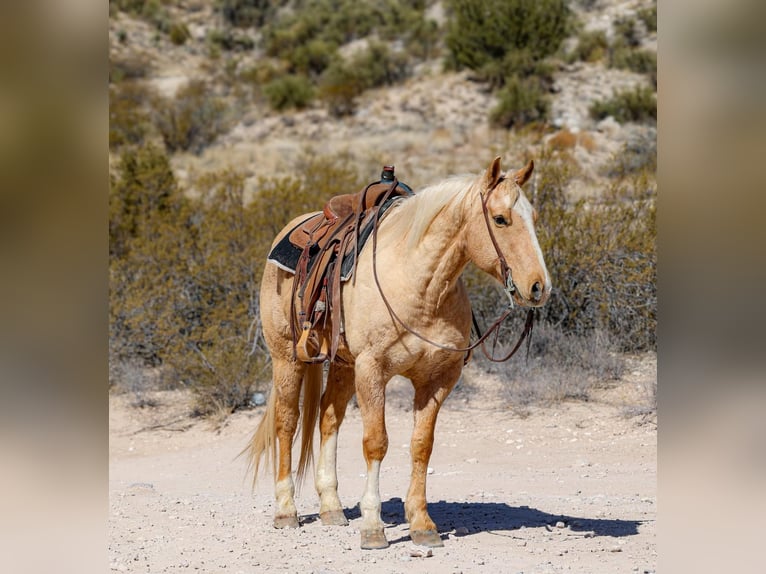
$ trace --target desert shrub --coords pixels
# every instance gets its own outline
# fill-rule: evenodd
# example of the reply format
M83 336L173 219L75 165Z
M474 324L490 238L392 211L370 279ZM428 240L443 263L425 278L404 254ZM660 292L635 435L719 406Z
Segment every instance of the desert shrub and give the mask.
M598 329L608 332L620 350L636 351L656 348L656 190L651 178L643 177L618 182L605 191L600 201L568 200L566 187L573 174L568 164L557 154L549 152L540 160L535 199L539 213L538 235L555 290L551 300L540 311L541 320L559 327L566 333L581 336Z
M161 32L168 32L172 25L172 21L168 12L165 6L169 0L110 0L110 10L118 9L148 22L153 25Z
M321 39L313 39L305 44L297 47L290 53L288 62L290 70L309 76L316 77L325 70L336 55L337 51L337 46L333 43L328 42Z
M429 50L435 39L435 30L433 24L428 24L424 18L425 3L399 0L385 0L381 2L350 0L306 0L298 10L280 12L263 27L263 43L266 54L290 63L292 72L305 72L308 67L316 74L329 64L327 56L332 56L339 46L358 39L374 36L386 42L400 41L409 47L413 54ZM318 59L320 65L307 66L305 62Z
M186 150L198 153L212 142L228 128L227 107L223 100L210 93L211 89L205 81L193 80L177 92L174 98L158 97L155 102L153 120L162 137L167 149L172 152Z
M116 86L112 85L109 89L109 145L111 150L127 144L141 144L149 131L150 122L146 104L151 98L151 92L138 82L124 82Z
M604 174L611 179L622 179L626 177L647 172L654 173L657 168L657 147L656 130L650 128L647 133L639 133L629 139L607 165Z
M437 56L440 52L442 32L437 22L421 16L416 21L411 24L412 31L406 43L406 49L407 53L418 59L427 60Z
M333 62L324 72L319 83L319 95L327 106L330 114L335 117L341 117L350 115L356 110L356 99L364 90L363 85L353 71L345 65L343 61L339 59Z
M366 48L353 54L348 61L337 57L326 70L320 79L319 95L328 106L331 114L338 117L352 113L355 108L355 99L366 90L377 87L394 84L408 75L409 71L406 59L403 55L392 52L386 45L378 42L371 42Z
M577 44L570 56L571 60L578 60L588 62L595 62L600 60L606 56L609 45L605 32L602 30L595 30L591 31L584 31L579 34Z
M126 256L132 244L137 238L150 236L157 222L167 214L173 205L179 203L177 184L166 154L156 146L151 144L144 147L137 147L128 148L121 154L118 167L119 177L110 185L109 204L109 252L111 257L121 258Z
M172 369L177 379L194 390L198 397L198 411L203 414L230 410L247 403L259 369L263 368L266 358L257 348L257 286L263 259L258 251L257 230L251 222L244 202L244 179L238 174L225 171L200 178L195 187L201 196L193 200L185 199L169 182L162 196L166 209L152 209L146 205L133 217L142 223L126 240L129 249L113 254L110 263L110 344L113 356L124 361L139 357L146 364ZM128 189L140 187L124 183L131 180L154 181L159 160L155 160L146 174L140 169L143 164L127 169L127 164L121 164L113 193L117 203L130 205Z
M624 43L628 46L634 48L639 46L641 41L639 35L636 24L636 19L631 16L622 16L614 20L613 24L615 35L615 41Z
M279 3L272 2L268 0L219 0L217 8L220 12L225 22L232 26L246 28L254 26L258 27L263 25L269 17L273 15L274 10L278 7Z
M170 27L168 34L171 41L174 45L182 45L186 43L191 37L188 27L182 23L173 23Z
M252 202L245 203L244 176L229 169L201 176L192 183L196 193L191 197L177 185L165 151L157 147L126 148L117 166L110 190L110 310L109 334L111 375L122 379L123 389L144 392L146 367L157 367L196 394L196 412L203 415L225 414L248 404L253 391L263 388L268 379L268 355L262 341L259 326L258 289L268 250L275 235L296 215L318 209L332 195L358 187L358 179L343 156L333 159L309 154L299 159L301 167L296 177L259 179Z
M214 29L208 32L207 39L210 45L228 51L249 51L253 49L255 45L254 40L246 34L237 32L229 28L223 29Z
M449 0L448 5L450 17L447 24L446 43L449 52L447 64L454 69L468 68L474 70L480 70L489 63L504 60L509 53L524 51L536 62L556 52L570 31L570 11L565 0Z
M547 117L549 109L549 101L534 78L526 78L521 80L513 76L498 93L498 104L492 110L490 114L490 120L495 126L506 128L519 127L533 122L544 121Z
M657 61L656 53L648 50L626 49L625 47L615 46L610 51L609 66L614 68L627 69L637 73L643 74L656 75Z
M547 60L536 60L527 49L509 52L501 59L489 61L476 71L475 78L479 81L486 82L491 90L501 88L513 77L536 82L541 90L547 91L553 85L553 68Z
M620 123L632 122L645 123L656 123L657 117L657 108L656 95L650 87L638 86L634 88L616 92L614 96L607 100L600 100L593 103L590 109L590 114L594 119L599 120L611 115Z
M637 13L637 17L645 24L647 31L652 32L657 32L657 5L655 0L653 6L641 9Z
M149 56L144 53L135 53L123 58L110 57L109 83L118 83L125 81L145 78L151 70L151 60Z
M306 108L310 104L314 97L314 89L310 81L305 76L299 75L286 75L274 79L263 86L263 93L266 97L270 105L274 110L281 111L293 108L298 109Z

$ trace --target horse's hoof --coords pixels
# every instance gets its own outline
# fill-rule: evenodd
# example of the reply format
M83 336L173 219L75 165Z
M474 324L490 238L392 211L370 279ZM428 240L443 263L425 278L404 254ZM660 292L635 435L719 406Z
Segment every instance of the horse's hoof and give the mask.
M428 547L440 547L444 546L443 541L436 530L418 530L410 532L410 537L413 544Z
M382 528L378 530L361 530L361 549L382 549L387 548L389 545Z
M299 528L299 523L297 515L285 515L283 516L275 516L274 521L274 527L278 529L289 528Z
M324 512L320 513L320 517L323 525L326 526L348 526L348 521L343 511L341 510L329 510Z

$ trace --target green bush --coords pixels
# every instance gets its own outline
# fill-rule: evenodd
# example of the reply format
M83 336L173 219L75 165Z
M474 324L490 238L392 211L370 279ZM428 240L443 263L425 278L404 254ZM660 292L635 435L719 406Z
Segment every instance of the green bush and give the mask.
M509 53L524 51L533 62L554 54L570 31L570 12L566 0L448 0L449 15L447 26L446 44L449 51L447 64L454 69L468 68L474 70L480 70L489 63L503 61Z
M218 8L225 22L230 25L237 27L246 28L254 26L259 27L263 25L269 17L271 17L279 4L268 0L219 0L218 4Z
M316 77L322 73L336 56L337 52L337 46L333 43L328 42L321 39L313 39L303 45L297 47L290 52L288 61L290 70L310 77Z
M176 379L193 390L197 397L197 412L201 414L225 413L247 404L267 359L257 340L257 287L263 263L258 237L260 232L251 222L244 200L243 179L240 175L226 171L200 178L195 187L201 196L188 201L178 194L168 194L169 205L162 214L148 211L140 229L129 241L130 249L122 256L113 255L110 262L110 351L114 361L127 361L137 358L172 371ZM117 178L115 195L120 195L126 173Z
M109 252L111 257L122 258L126 256L136 239L150 237L158 221L162 221L173 205L180 201L178 187L167 155L155 145L148 146L127 148L121 155L118 167L118 179L111 184L109 199Z
M638 86L631 90L618 91L611 99L594 102L590 108L590 114L594 119L599 120L611 115L620 123L634 122L639 123L656 123L657 117L657 105L655 92L650 87Z
M616 41L625 43L628 46L634 48L640 46L640 39L639 37L635 17L630 16L616 18L613 24L615 32Z
M110 57L109 83L119 83L123 81L139 79L145 78L151 70L152 64L149 56L144 53L137 53L121 58Z
M146 104L151 98L151 94L144 86L137 82L124 82L116 86L110 86L109 91L109 146L111 150L127 144L141 144L149 131L150 122Z
M655 52L647 50L642 50L630 49L623 46L614 46L611 50L609 63L610 67L622 69L627 69L640 74L656 75L657 63L657 57Z
M490 122L499 127L507 128L520 127L533 122L544 122L547 118L550 103L534 78L526 78L521 80L517 77L512 77L498 93L498 103L492 110L490 114Z
M656 348L657 297L656 286L656 188L651 179L646 176L614 183L598 201L570 200L565 190L574 173L560 155L549 152L540 159L535 201L539 213L538 234L555 290L551 300L540 311L540 320L559 327L566 333L582 336L597 329L607 331L621 351L638 351Z
M293 108L298 109L306 108L312 101L314 97L314 89L311 83L305 76L297 75L288 75L276 78L263 86L263 92L269 102L270 106L275 110L282 111Z
M254 40L248 35L236 32L228 28L224 29L214 29L208 32L207 39L210 45L227 51L249 51L254 48L255 44Z
M601 30L595 30L593 31L581 32L578 37L578 42L571 56L572 60L579 60L587 62L595 62L600 60L606 56L609 45L605 32Z
M118 9L139 18L151 24L161 32L169 32L172 24L169 14L165 6L169 0L110 0L110 11Z
M657 6L655 1L654 5L650 7L639 10L637 14L638 18L643 21L646 27L649 32L657 32Z
M153 118L167 148L171 152L188 150L196 153L200 152L228 128L227 115L227 107L223 100L211 94L208 84L200 80L193 80L179 90L174 98L159 97L156 101Z
M327 68L320 79L319 95L328 106L331 114L337 117L351 114L355 109L356 98L366 90L386 85L392 85L406 77L409 73L408 63L403 55L391 52L386 45L378 42L370 42L366 49L358 51L347 61L337 58Z
M171 42L175 45L182 45L186 43L191 37L188 27L182 23L172 23L169 30L169 35Z

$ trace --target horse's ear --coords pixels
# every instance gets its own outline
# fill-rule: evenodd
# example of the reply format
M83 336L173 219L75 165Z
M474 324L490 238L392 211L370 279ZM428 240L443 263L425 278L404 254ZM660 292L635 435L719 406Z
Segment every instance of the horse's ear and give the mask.
M534 162L530 159L527 165L517 171L514 176L515 181L517 185L521 186L528 180L532 173L534 168Z
M484 177L485 189L490 189L494 188L497 184L500 178L501 174L501 170L500 165L501 157L497 156L490 165L487 170Z

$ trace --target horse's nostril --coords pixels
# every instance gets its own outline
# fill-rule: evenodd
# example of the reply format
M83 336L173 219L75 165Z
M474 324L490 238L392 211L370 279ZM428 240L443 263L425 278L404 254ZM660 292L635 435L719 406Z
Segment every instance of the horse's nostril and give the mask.
M535 301L539 301L541 299L542 295L542 287L540 283L541 282L535 282L532 287L531 293L532 297Z

